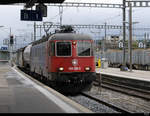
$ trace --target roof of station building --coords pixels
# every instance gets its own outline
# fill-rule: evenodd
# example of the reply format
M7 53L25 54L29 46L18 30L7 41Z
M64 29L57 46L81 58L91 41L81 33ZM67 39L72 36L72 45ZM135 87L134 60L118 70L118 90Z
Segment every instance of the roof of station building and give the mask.
M5 5L9 4L13 4L22 3L27 3L31 1L29 0L0 0L0 4L3 5L7 4ZM34 3L62 3L66 0L38 0Z

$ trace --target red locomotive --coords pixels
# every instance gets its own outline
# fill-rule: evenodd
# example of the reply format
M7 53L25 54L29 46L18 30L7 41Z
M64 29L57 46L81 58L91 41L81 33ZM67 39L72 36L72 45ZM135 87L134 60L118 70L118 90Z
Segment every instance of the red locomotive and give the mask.
M93 42L92 38L86 35L71 33L66 33L62 32L60 33L56 33L43 38L37 41L32 43L32 46L30 50L30 63L27 65L25 65L29 67L25 67L23 68L28 68L31 72L40 75L40 79L46 82L57 90L62 92L65 93L76 93L81 91L88 90L91 88L92 83L96 78L95 67L93 46Z

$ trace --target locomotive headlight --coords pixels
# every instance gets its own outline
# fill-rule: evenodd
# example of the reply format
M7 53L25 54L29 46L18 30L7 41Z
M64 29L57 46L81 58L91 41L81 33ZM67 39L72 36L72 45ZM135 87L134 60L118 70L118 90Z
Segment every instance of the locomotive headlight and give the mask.
M61 67L60 66L59 71L63 71L64 69L65 68Z
M85 71L90 71L92 69L89 67L85 67Z
M77 44L75 43L77 42L73 41L73 45Z

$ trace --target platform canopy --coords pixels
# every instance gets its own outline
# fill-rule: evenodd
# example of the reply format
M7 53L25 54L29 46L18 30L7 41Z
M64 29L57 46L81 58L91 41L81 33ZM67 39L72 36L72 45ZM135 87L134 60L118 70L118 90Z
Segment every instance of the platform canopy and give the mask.
M14 4L21 3L26 3L34 1L34 3L62 3L66 0L0 0L0 5Z

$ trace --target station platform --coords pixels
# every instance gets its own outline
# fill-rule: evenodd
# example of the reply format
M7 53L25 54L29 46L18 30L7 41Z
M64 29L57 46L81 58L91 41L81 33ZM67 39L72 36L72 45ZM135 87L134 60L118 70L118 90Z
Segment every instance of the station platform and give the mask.
M76 103L62 95L50 88L36 80L25 74L24 74L15 67L11 67L7 64L0 64L0 113L92 113L91 111Z
M106 68L104 69L100 68L96 68L96 73L104 74L108 75L112 75L113 76L126 78L139 80L144 81L150 82L150 71L135 70L132 70L132 72L128 71L120 71L120 68Z

